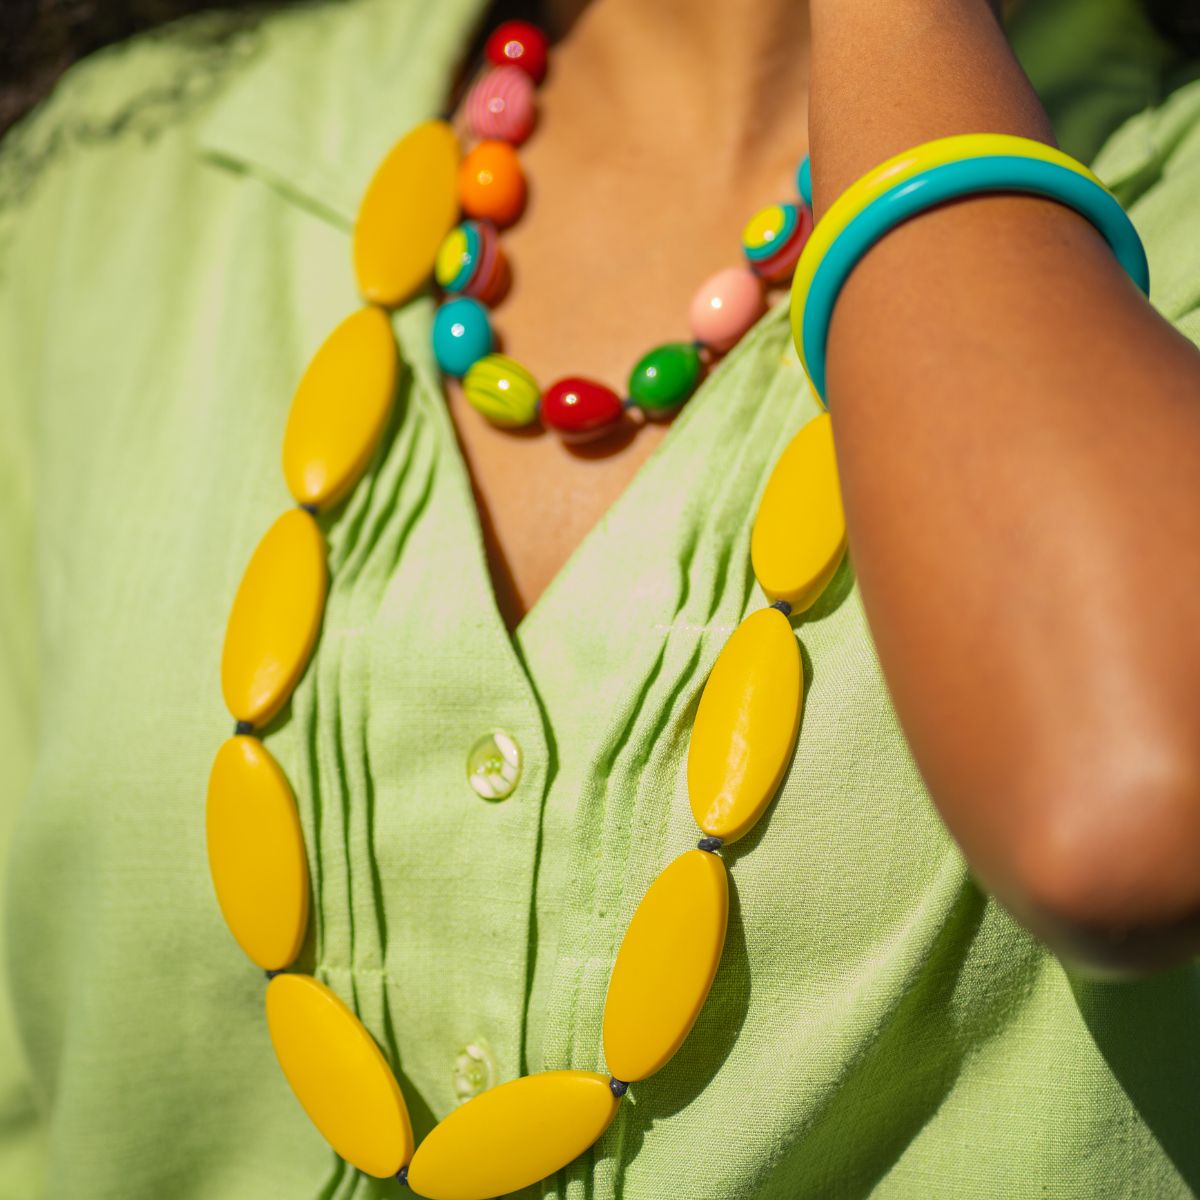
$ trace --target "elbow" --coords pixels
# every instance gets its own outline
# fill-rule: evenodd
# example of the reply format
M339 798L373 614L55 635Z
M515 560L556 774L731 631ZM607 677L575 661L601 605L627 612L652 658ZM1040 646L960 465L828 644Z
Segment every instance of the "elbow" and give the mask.
M1049 779L1071 779L1071 773L1044 775L1035 787L1018 788L1026 818L1009 861L1007 894L1000 895L1014 914L1070 965L1100 976L1130 975L1178 965L1200 953L1200 761L1191 746L1186 754L1150 757L1143 746L1123 764L1108 756L1102 781L1081 789L1077 775L1067 788L1052 786Z

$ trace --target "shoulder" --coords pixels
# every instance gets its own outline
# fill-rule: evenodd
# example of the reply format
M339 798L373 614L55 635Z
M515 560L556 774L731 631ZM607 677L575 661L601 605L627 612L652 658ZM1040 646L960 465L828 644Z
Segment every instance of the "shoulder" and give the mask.
M1195 343L1200 344L1200 209L1195 201L1200 192L1200 77L1174 89L1161 104L1146 109L1123 124L1109 139L1094 162L1095 171L1125 205L1146 246L1151 268L1151 298L1156 307Z
M45 177L115 144L131 142L150 143L200 114L260 53L265 40L260 18L249 13L213 12L182 19L105 48L77 62L64 73L47 96L0 139L0 222L11 226L25 206L32 203Z

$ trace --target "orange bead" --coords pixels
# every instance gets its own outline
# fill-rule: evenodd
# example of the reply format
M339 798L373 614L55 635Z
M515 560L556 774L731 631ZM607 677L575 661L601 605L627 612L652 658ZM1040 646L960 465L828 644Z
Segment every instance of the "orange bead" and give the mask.
M458 175L459 200L464 212L477 219L486 219L501 227L511 224L521 214L526 198L526 183L516 152L509 143L497 140L486 140L474 147L461 162Z

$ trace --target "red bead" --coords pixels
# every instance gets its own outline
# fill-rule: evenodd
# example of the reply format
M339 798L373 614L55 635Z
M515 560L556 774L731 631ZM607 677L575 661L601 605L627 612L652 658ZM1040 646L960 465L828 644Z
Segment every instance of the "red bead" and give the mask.
M486 57L494 66L511 65L519 67L527 73L535 83L541 83L546 73L548 43L545 34L535 26L525 21L513 20L502 23L487 39L485 50Z
M567 441L586 441L602 436L614 429L622 419L624 408L621 398L611 389L602 384L580 377L569 377L557 381L544 392L541 399L540 412L543 423L554 429Z

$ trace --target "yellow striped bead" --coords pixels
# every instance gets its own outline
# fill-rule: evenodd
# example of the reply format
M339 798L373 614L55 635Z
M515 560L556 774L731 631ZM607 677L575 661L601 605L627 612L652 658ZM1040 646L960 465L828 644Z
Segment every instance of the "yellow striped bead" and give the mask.
M271 753L255 738L236 735L222 743L211 769L206 804L206 837L211 876L220 907L231 932L249 958L264 970L280 970L293 962L303 942L309 911L309 884L302 830L290 785Z
M536 417L540 394L538 386L532 375L516 361L501 354L489 354L478 360L468 370L463 381L464 394L471 405L491 422L501 427L516 427L530 424Z
M797 613L810 607L832 579L846 548L846 530L830 416L822 412L796 434L776 464L762 496L752 532L751 555L753 568L762 590L773 600L785 600Z
M610 978L603 1020L604 1059L615 1078L631 1082L641 1080L660 1069L684 1042L704 1004L721 959L728 915L728 886L725 865L717 855L696 848L677 857L658 875L643 897L627 929Z
M271 1040L288 1084L319 1131L338 1154L367 1175L383 1178L393 1176L412 1157L413 1137L407 1109L397 1081L380 1049L356 1016L332 990L314 978L300 974L275 975L266 989L266 1013Z
M433 1200L487 1200L531 1185L560 1169L584 1152L601 1136L616 1114L618 1104L605 1075L581 1070L557 1070L522 1077L485 1091L451 1112L422 1141L408 1169L408 1182L415 1194Z
M452 127L443 120L429 120L418 125L396 143L378 167L363 196L354 229L353 250L354 267L360 294L370 302L391 308L399 304L421 285L433 270L439 248L458 217L457 173L459 161L459 145Z
M397 346L386 314L370 305L345 318L327 337L310 362L294 395L283 439L283 468L287 485L298 503L307 503L323 509L336 505L352 488L366 468L391 411L397 376Z
M317 638L328 583L323 539L312 515L299 508L288 510L274 522L255 549L238 588L227 625L221 665L222 690L230 713L237 719L259 726L266 724L283 706L304 670Z
M693 814L698 825L707 834L732 842L747 833L768 806L787 768L798 730L803 698L803 676L798 644L787 618L778 609L766 608L753 613L737 627L718 657L704 689L691 734L687 765L687 782Z

